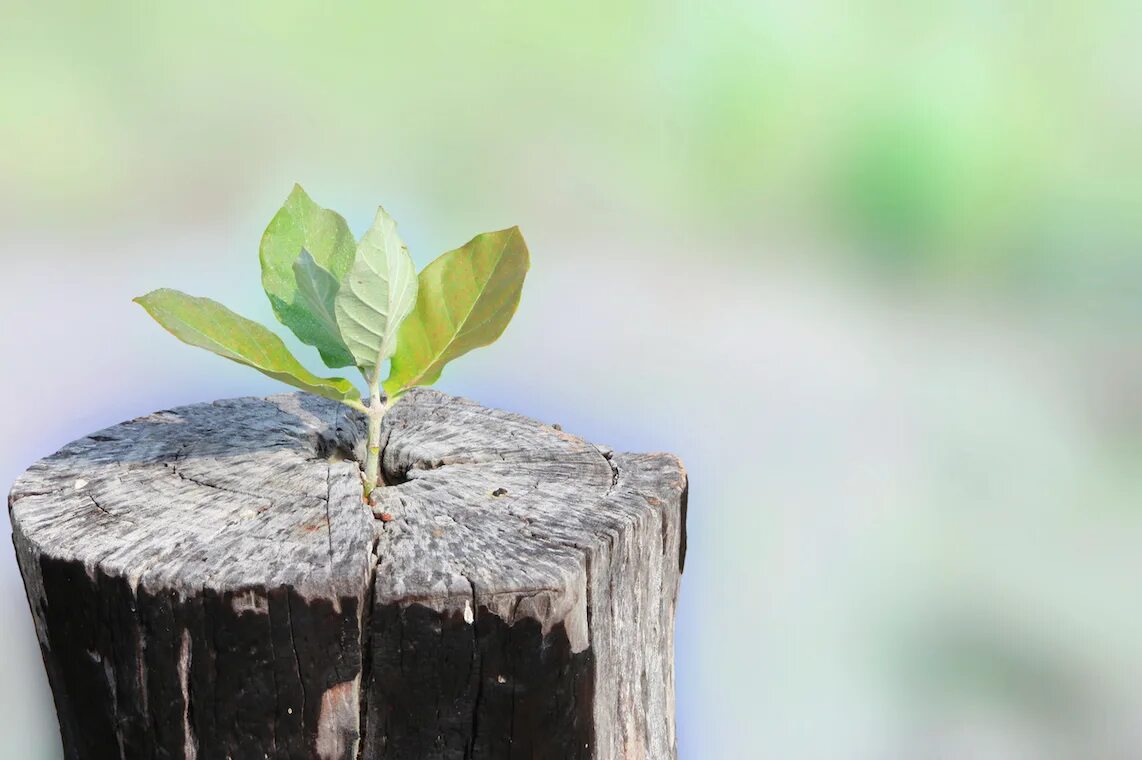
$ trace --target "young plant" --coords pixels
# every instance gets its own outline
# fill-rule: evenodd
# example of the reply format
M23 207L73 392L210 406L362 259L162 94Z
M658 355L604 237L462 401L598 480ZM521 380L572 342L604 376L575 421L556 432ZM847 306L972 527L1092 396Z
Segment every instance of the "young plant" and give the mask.
M367 415L368 427L364 485L366 499L379 484L381 421L385 411L410 388L435 383L447 362L498 339L516 311L529 263L528 249L517 227L480 234L458 249L444 253L416 275L414 263L397 232L395 221L380 207L371 227L357 242L342 216L317 204L297 185L267 227L260 244L262 283L277 318L305 344L315 347L329 368L358 367L369 391L366 404L359 389L346 378L314 376L288 350L283 341L266 327L242 317L217 302L164 288L135 299L158 323L181 340L247 366L304 391L338 401ZM386 362L390 370L387 379L380 381Z

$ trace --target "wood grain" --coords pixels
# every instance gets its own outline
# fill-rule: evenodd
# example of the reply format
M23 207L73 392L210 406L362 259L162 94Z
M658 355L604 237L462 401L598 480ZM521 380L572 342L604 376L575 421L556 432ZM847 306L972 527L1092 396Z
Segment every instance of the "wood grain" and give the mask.
M8 498L16 550L56 703L67 758L674 758L673 614L685 550L686 475L674 456L616 453L532 420L422 388L407 395L385 416L382 462L384 482L372 515L360 496L365 419L354 411L305 393L229 400L160 412L82 438L28 469Z

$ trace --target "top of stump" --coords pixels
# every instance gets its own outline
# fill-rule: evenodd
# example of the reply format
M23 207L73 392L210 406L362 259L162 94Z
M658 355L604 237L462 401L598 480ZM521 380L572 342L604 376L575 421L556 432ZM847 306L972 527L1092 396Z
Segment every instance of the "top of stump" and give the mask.
M391 521L375 520L363 501L358 462L363 458L364 416L336 403L303 393L226 400L158 412L83 437L30 467L16 482L8 499L13 529L44 557L82 563L89 571L125 578L134 587L188 594L206 588L229 592L238 606L246 589L255 605L265 589L289 586L305 597L358 598L374 580L376 603L416 603L469 616L477 603L508 621L527 615L548 625L565 622L576 650L587 645L586 563L593 550L647 513L679 499L687 479L679 461L671 455L618 455L551 426L428 389L417 389L403 398L384 417L382 467L387 487L379 490L376 510L393 516Z

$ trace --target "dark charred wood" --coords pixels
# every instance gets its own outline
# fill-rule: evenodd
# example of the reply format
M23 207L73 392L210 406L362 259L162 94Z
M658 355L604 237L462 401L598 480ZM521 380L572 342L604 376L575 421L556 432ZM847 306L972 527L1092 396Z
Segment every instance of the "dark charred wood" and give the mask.
M396 404L384 421L382 466L385 483L371 509L360 497L364 421L353 411L305 394L230 400L152 414L80 439L27 470L8 497L17 554L56 706L66 758L235 758L436 758L451 760L518 758L674 758L673 621L684 550L685 471L673 456L618 454L537 422L422 389Z

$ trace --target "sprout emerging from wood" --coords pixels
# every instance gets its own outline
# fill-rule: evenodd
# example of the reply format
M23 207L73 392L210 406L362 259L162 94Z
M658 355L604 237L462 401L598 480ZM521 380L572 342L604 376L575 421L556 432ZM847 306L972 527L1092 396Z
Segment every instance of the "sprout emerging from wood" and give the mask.
M498 339L516 311L529 263L528 249L517 227L480 234L461 247L441 255L417 275L413 261L398 234L395 221L380 207L370 229L357 241L342 216L318 205L297 185L270 222L260 242L262 282L278 320L306 344L315 347L329 368L358 367L367 385L367 402L356 385L343 378L314 376L288 350L282 340L266 327L241 317L215 301L164 288L135 299L168 331L188 344L204 348L298 388L337 401L365 413L368 421L367 455L363 474L366 499L379 484L381 423L385 410L412 387L433 384L449 361ZM380 380L386 363L390 366L387 380Z

